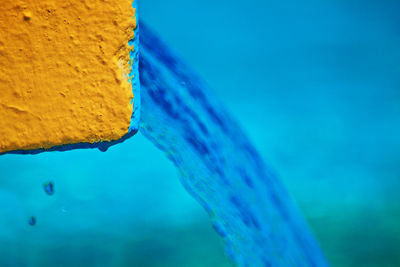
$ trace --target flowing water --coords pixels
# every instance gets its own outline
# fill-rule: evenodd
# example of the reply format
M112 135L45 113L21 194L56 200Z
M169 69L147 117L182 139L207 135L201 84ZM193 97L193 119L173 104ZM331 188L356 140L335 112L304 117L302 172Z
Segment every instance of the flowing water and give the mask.
M140 75L142 100L141 115L141 131L175 163L182 173L181 181L189 192L201 203L212 219L216 230L226 240L228 255L241 266L326 266L325 261L317 245L276 175L265 165L257 152L240 128L224 110L198 78L142 23L140 38Z

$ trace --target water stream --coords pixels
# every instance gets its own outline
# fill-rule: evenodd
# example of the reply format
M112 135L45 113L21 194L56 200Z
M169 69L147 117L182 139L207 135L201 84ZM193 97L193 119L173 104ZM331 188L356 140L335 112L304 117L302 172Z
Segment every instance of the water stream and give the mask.
M141 23L140 34L140 51L141 115L140 131L168 156L180 170L182 183L192 196L197 199L207 211L213 222L215 230L225 239L228 255L240 266L326 266L327 264L317 244L300 214L277 177L266 165L241 129L217 101L209 90L193 72L172 53L145 24Z

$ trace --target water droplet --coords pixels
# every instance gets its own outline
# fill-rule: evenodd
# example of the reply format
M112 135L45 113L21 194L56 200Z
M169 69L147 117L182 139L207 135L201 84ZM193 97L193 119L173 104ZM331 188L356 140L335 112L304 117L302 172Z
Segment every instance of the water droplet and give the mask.
M53 182L48 182L44 184L43 187L46 193L46 194L51 195L55 194L54 193L54 186Z
M28 220L29 225L34 226L36 223L36 219L33 215L29 220L29 222Z
M97 148L102 152L106 152L108 150L108 146L104 145L101 145Z

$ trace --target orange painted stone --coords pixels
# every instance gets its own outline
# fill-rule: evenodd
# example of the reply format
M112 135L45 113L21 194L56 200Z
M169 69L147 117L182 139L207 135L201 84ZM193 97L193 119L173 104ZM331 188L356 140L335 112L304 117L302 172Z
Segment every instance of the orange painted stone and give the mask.
M133 95L129 75L131 68L129 53L134 47L127 43L133 38L136 25L135 10L132 6L132 0L71 0L67 1L53 0L1 0L0 9L0 153L17 150L47 149L61 145L117 140L125 136L129 130L133 108Z

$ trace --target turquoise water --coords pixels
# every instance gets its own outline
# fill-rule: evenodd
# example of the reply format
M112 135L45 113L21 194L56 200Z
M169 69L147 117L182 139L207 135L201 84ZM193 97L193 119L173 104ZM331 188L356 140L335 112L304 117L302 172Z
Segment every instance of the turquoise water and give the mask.
M222 242L214 232L204 211L184 190L178 179L178 173L165 156L141 135L141 133L120 145L112 147L105 153L92 149L45 153L33 156L25 155L8 155L0 157L0 200L2 204L0 208L0 266L205 266L231 266L224 255ZM54 181L54 195L48 196L43 188L43 184L48 181ZM35 216L37 221L33 227L28 224L29 216Z
M395 0L383 1L334 0L274 1L255 0L241 1L219 1L147 0L141 2L141 15L185 61L211 85L213 91L239 122L263 157L276 171L302 210L332 266L400 266L400 201L399 197L400 149L400 89L399 75L400 65L399 2Z

